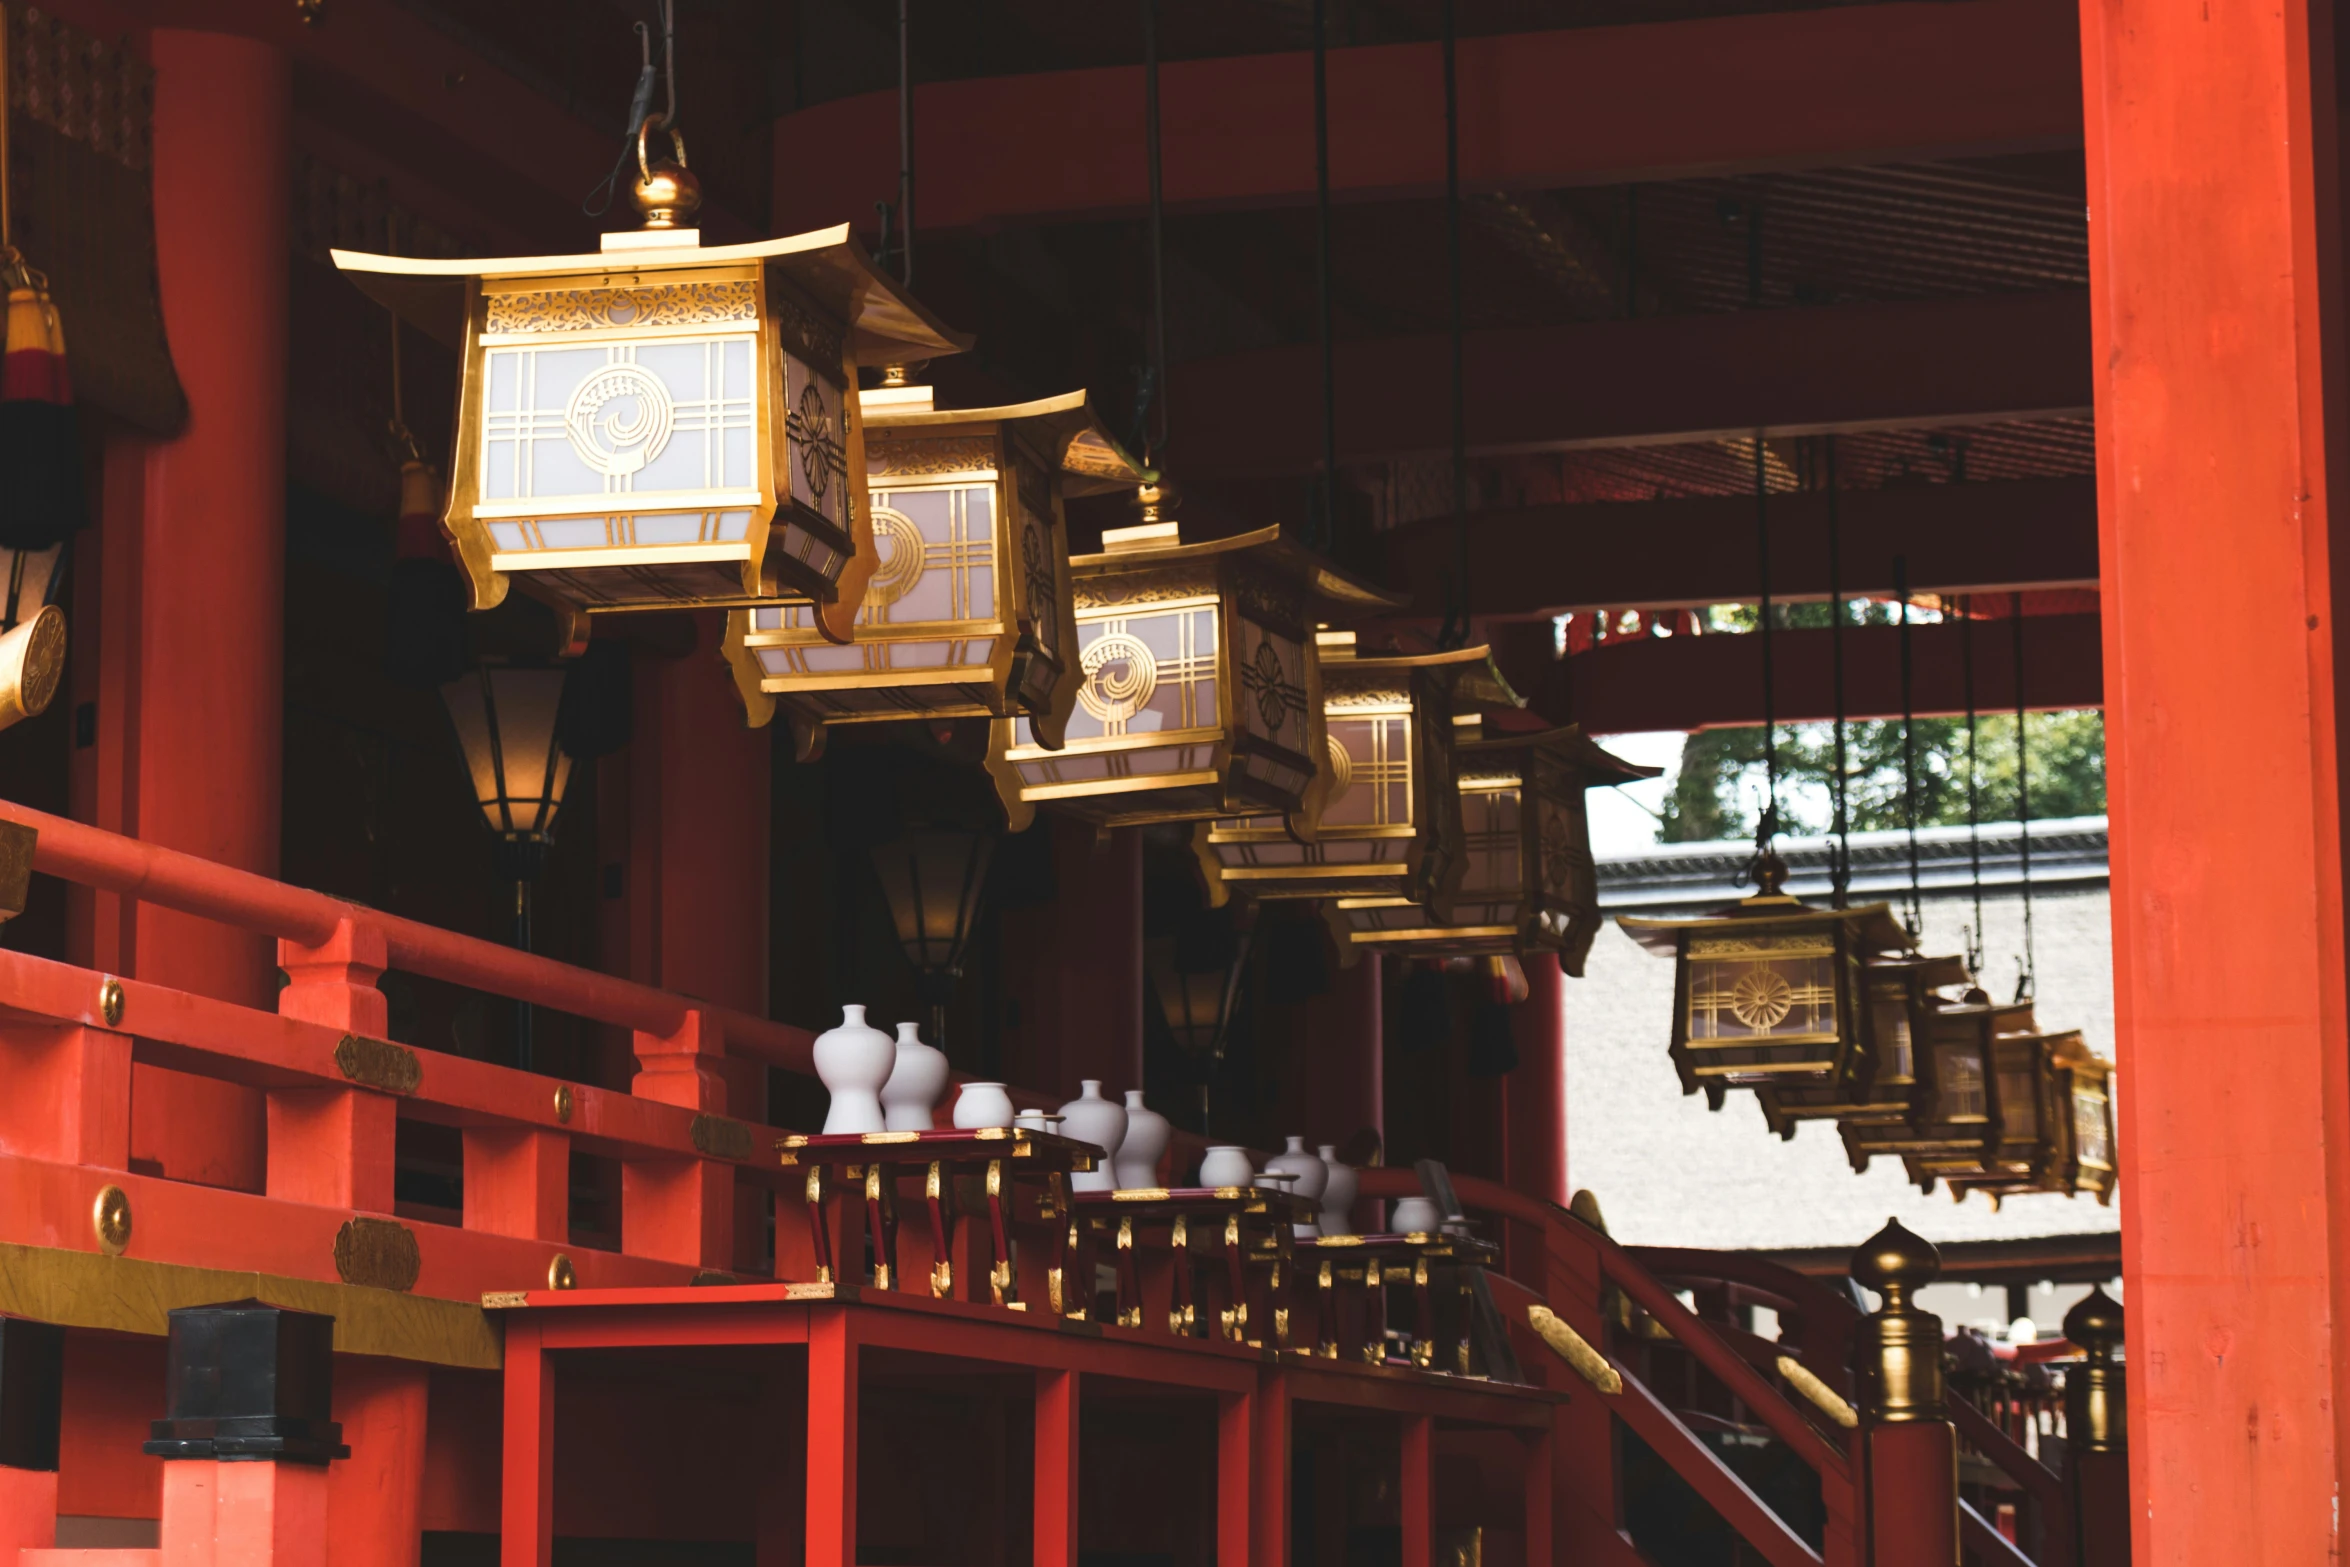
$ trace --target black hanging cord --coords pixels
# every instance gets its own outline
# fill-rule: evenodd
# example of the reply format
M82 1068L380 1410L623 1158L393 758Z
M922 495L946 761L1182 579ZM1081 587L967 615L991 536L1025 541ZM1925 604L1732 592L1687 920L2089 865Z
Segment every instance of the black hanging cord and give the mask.
M1164 224L1161 146L1158 17L1160 0L1140 0L1144 51L1144 93L1148 205L1147 229L1151 272L1151 317L1148 348L1148 412L1145 417L1145 465L1157 470L1164 467L1170 419L1166 353L1164 267Z
M1902 755L1904 786L1904 813L1907 835L1909 886L1904 923L1913 940L1921 933L1922 918L1915 765L1911 623L1911 600L1908 586L1906 556L1895 556L1894 569L1900 618L1898 637L1900 682L1903 713Z
M1973 923L1966 935L1965 961L1971 981L1979 985L1984 952L1981 848L1979 814L1978 731L1973 652L1973 603L1970 595L1960 601L1962 691L1965 708L1967 769L1966 793L1969 836L1970 875L1973 905Z
M1322 469L1314 545L1325 551L1332 550L1336 541L1338 488L1336 449L1336 412L1327 65L1327 0L1313 0L1313 80L1315 115L1317 275L1319 301L1323 420Z
M1465 646L1471 634L1470 617L1468 510L1469 481L1465 405L1463 272L1462 265L1462 215L1459 170L1458 91L1456 64L1456 0L1443 0L1442 65L1444 80L1446 160L1446 225L1450 322L1451 389L1450 394L1451 455L1455 548L1450 601L1439 641L1446 648Z
M1831 850L1832 907L1847 907L1850 878L1847 735L1844 651L1844 628L1847 606L1841 583L1840 523L1835 436L1823 436L1823 476L1825 488L1831 610L1831 660L1833 716L1832 742L1833 756L1832 797L1835 843Z
M2026 716L2024 603L2022 592L2011 593L2015 690L2019 856L2023 925L2023 942L2015 999L2018 1003L2033 1000L2036 994L2036 967L2031 880L2030 801Z
M1758 817L1755 842L1757 860L1769 852L1778 830L1779 772L1776 752L1774 630L1766 445L1759 431L1752 445L1758 570L1760 651L1766 785L1766 802Z
M901 138L901 161L898 192L897 221L901 281L910 288L914 277L913 229L915 169L910 0L898 0L899 125Z
M621 141L621 150L612 169L587 195L582 204L582 214L591 218L602 217L610 208L626 170L635 157L639 135L651 114L651 101L656 84L666 83L666 106L660 122L674 133L680 125L675 73L674 0L661 0L658 11L662 35L662 58L657 67L652 50L652 29L642 21L632 25L640 45L641 63Z

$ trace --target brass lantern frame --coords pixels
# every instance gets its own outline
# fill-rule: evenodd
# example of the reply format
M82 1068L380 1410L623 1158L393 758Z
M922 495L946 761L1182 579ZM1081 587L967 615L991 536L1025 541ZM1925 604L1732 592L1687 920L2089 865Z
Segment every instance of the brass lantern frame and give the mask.
M1454 787L1461 815L1463 870L1448 918L1406 896L1340 896L1327 905L1334 932L1342 932L1347 946L1413 955L1476 956L1556 952L1563 971L1578 978L1601 924L1596 861L1591 851L1585 793L1592 787L1657 776L1660 770L1627 763L1605 751L1575 726L1485 738L1476 715L1455 715L1455 726L1477 736L1454 741Z
M987 763L1018 829L1040 805L1108 827L1297 812L1303 828L1326 747L1316 629L1392 611L1405 602L1339 570L1273 528L1187 545L1171 521L1106 531L1103 552L1070 558L1080 684L1060 748L1050 748L1025 716L996 720Z
M886 542L856 618L856 639L845 649L834 645L809 603L767 604L730 612L725 648L754 727L764 726L780 706L790 717L803 756L819 750L826 724L1025 715L1046 747L1057 747L1078 692L1072 673L1077 638L1067 560L1064 497L1133 486L1141 470L1101 425L1083 391L1016 405L956 410L934 408L928 387L883 387L862 394L868 491L876 539ZM901 620L892 609L909 601L950 611ZM953 613L984 603L982 613Z
M2062 1036L2051 1058L2059 1111L2053 1127L2055 1152L2048 1186L2068 1193L2091 1192L2103 1206L2111 1203L2117 1180L2117 1152L2113 1090L2115 1066L2094 1053L2078 1033Z
M875 560L856 384L859 363L950 354L967 347L874 265L846 225L753 244L704 247L690 228L608 234L599 253L461 261L333 251L333 260L369 296L460 353L463 365L445 529L470 580L474 609L495 608L515 585L571 614L809 600L828 636L847 642ZM638 489L635 484L675 446L681 468L700 452L702 484ZM579 383L561 410L539 404L542 367L559 395L568 375ZM605 356L596 369L565 358L584 351ZM552 485L574 487L538 495L542 462Z
M1784 1082L1827 1087L1847 1078L1868 1031L1870 996L1862 973L1866 959L1890 953L1907 954L1911 942L1883 902L1840 910L1813 908L1777 889L1784 873L1773 858L1767 864L1763 891L1707 918L1674 920L1621 916L1619 925L1645 948L1676 959L1675 1008L1670 1054L1686 1094L1703 1090L1717 1109L1730 1088L1758 1088Z
M1311 838L1282 816L1228 818L1199 823L1192 841L1214 907L1237 893L1268 900L1403 896L1447 922L1466 867L1451 720L1459 677L1490 662L1490 650L1482 646L1430 653L1359 656L1351 631L1317 633L1325 730L1325 765Z
M1802 1121L1831 1119L1862 1125L1906 1126L1915 1112L1920 1086L1918 1045L1930 1032L1935 1009L1944 1002L1936 991L1965 983L1968 974L1959 957L1904 956L1871 958L1863 964L1864 1035L1842 1075L1829 1084L1771 1081L1754 1090L1768 1126L1783 1139L1791 1139Z

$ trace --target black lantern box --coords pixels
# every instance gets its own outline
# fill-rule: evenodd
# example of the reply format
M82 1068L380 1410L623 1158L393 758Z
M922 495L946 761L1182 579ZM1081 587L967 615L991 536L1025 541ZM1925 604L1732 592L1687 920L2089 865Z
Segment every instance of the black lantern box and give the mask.
M1831 1120L1854 1124L1906 1127L1916 1112L1921 1091L1918 1044L1930 1030L1934 1012L1947 1001L1938 991L1966 983L1964 961L1955 957L1907 956L1874 958L1863 965L1863 982L1866 1001L1861 1035L1841 1074L1828 1083L1773 1081L1757 1087L1756 1096L1771 1131L1789 1140L1802 1120Z

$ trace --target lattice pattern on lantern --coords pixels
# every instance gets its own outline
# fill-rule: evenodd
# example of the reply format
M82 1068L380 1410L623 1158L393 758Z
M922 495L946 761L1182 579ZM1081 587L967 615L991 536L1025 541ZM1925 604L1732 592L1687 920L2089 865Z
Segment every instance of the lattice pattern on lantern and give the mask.
M1669 920L1623 917L1618 923L1643 946L1676 957L1675 1013L1670 1053L1686 1093L1703 1089L1716 1109L1730 1088L1795 1085L1824 1089L1855 1080L1856 1054L1865 1051L1872 1012L1861 969L1865 958L1907 953L1909 940L1883 903L1842 910L1812 908L1780 891L1785 869L1775 856L1763 857L1761 893L1699 920Z
M845 227L758 244L702 248L692 229L607 235L603 253L466 262L334 252L334 260L372 297L460 350L464 369L445 527L472 582L475 608L495 607L518 578L539 596L575 612L804 600L825 606L817 617L832 640L846 642L873 562L858 405L845 395L861 358L935 356L965 347L877 271Z
M1566 973L1579 976L1600 922L1596 866L1590 851L1584 790L1657 774L1614 758L1572 727L1484 739L1469 718L1469 736L1452 748L1453 792L1460 820L1460 873L1446 914L1409 895L1340 896L1331 905L1332 926L1349 946L1446 955L1556 952Z
M2090 1052L2077 1032L2039 1033L2026 1018L2025 1027L1995 1033L1990 1045L1989 1110L1985 1135L1973 1161L1951 1156L1911 1156L1906 1159L1912 1178L1929 1191L1937 1180L1947 1183L1955 1198L1980 1190L1997 1202L2002 1196L2039 1191L2070 1194L2087 1189L2108 1200L2113 1182L2109 1067Z
M1488 662L1484 646L1437 653L1357 657L1353 631L1317 633L1323 687L1324 759L1311 834L1279 815L1219 819L1194 828L1194 847L1214 903L1222 905L1234 891L1271 899L1401 896L1451 917L1453 895L1463 873L1459 796L1453 785L1451 697L1461 671Z
M1994 1135L1997 1110L1997 1042L2002 1034L2031 1031L2033 1022L2029 1005L1992 1005L1975 992L1973 1000L1954 1003L1929 994L1912 1014L1916 1073L1909 1116L1904 1120L1843 1122L1841 1133L1853 1169L1865 1170L1874 1155L1902 1156L1913 1176L1929 1186L1939 1176L1981 1170L1986 1141Z
M1865 1004L1860 1035L1842 1073L1823 1084L1779 1079L1757 1086L1756 1095L1768 1126L1783 1138L1792 1138L1801 1121L1835 1119L1865 1124L1906 1125L1918 1105L1918 1042L1930 1026L1931 1010L1944 1002L1935 989L1965 982L1964 962L1954 957L1873 958L1862 968Z
M1029 808L1043 804L1105 824L1200 820L1248 811L1304 813L1326 743L1313 627L1389 610L1401 602L1336 571L1270 529L1204 544L1184 545L1171 523L1107 532L1104 553L1074 559L1074 639L1082 681L1060 751L1047 750L1037 726L1024 717L997 726L989 764L1007 798Z
M779 703L805 731L828 723L1024 714L1036 724L1045 745L1057 746L1077 689L1064 652L1077 638L1068 588L1063 505L1066 496L1087 494L1137 479L1139 471L1100 427L1083 392L1006 407L940 411L927 388L890 386L863 393L876 561L856 623L856 640L845 648L828 644L811 603L759 606L730 617L728 652L756 722L764 722Z
M2102 1203L2110 1203L2117 1179L2112 1094L2113 1065L2096 1056L2076 1034L2062 1037L2052 1056L2059 1111L2055 1155L2046 1185L2058 1191L2094 1193Z

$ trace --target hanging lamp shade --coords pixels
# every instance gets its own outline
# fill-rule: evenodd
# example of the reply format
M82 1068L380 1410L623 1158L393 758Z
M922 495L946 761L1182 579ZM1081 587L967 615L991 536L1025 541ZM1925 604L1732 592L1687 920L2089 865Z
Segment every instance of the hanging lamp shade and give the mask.
M465 758L475 796L490 829L515 851L530 874L553 835L571 771L571 760L558 741L558 721L567 670L484 663L441 689Z
M479 260L441 260L335 251L334 260L366 294L459 352L462 374L446 530L469 579L474 609L495 607L514 584L572 611L647 610L794 599L818 604L817 625L845 643L875 563L855 381L858 364L951 354L966 347L871 262L847 226L750 244L702 247L697 230L678 225L694 202L648 206L647 186L666 189L650 170L638 193L649 227L605 236L600 253Z
M2056 1082L2054 1140L2055 1152L2047 1186L2070 1193L2092 1192L2102 1205L2112 1203L2117 1169L2113 1095L2114 1065L2097 1056L2077 1034L2065 1035L2052 1054L2051 1065Z
M1453 786L1460 812L1463 865L1448 917L1404 894L1340 896L1328 904L1328 918L1350 947L1419 956L1556 953L1562 969L1578 978L1601 922L1596 864L1591 853L1585 792L1592 787L1657 776L1659 770L1626 763L1602 749L1573 725L1541 732L1487 737L1476 714L1454 715Z
M1840 1131L1854 1171L1864 1171L1876 1155L1899 1156L1927 1189L1941 1174L1979 1170L1986 1140L1992 1135L1995 1112L1995 1041L2002 1033L2027 1032L2034 1028L2030 1004L1993 1004L1977 990L1958 1002L1933 1001L1913 1024L1918 1075L1912 1113L1907 1121L1844 1121Z
M1863 964L1862 986L1865 997L1861 1035L1841 1074L1827 1084L1773 1080L1757 1087L1756 1096L1771 1131L1790 1140L1802 1120L1831 1120L1906 1127L1915 1111L1919 1094L1918 1042L1930 1032L1933 1010L1945 1000L1937 991L1964 984L1967 970L1958 957L1874 957Z
M2112 1161L2110 1068L2090 1052L2078 1032L2044 1033L2028 1028L1996 1033L1992 1041L1988 1123L1975 1159L1951 1155L1905 1155L1912 1178L1926 1191L1943 1181L1957 1199L1979 1190L1994 1198L2040 1191L2070 1193L2087 1188L2104 1198L2111 1190ZM2076 1155L2084 1147L2092 1162L2081 1166Z
M1784 893L1785 865L1767 852L1761 858L1758 894L1698 920L1620 917L1620 926L1645 948L1676 959L1675 1011L1670 1052L1686 1094L1704 1088L1717 1109L1729 1088L1789 1084L1829 1087L1847 1076L1869 1037L1870 1001L1862 966L1870 958L1908 953L1909 939L1883 903L1842 910L1813 908Z
M1271 529L1186 545L1173 521L1160 519L1158 487L1144 487L1144 524L1105 532L1103 552L1071 558L1079 686L1059 750L1027 716L997 720L988 763L1019 827L1038 805L1108 826L1302 812L1309 802L1325 744L1316 626L1349 623L1400 607L1404 600L1358 581Z
M1359 656L1353 631L1321 631L1316 638L1321 674L1325 743L1315 830L1310 842L1282 815L1216 819L1194 828L1194 845L1213 903L1221 905L1236 893L1269 900L1400 896L1448 921L1465 866L1454 765L1452 716L1456 686L1465 673L1482 674L1491 657L1485 646L1413 655Z
M901 948L921 979L926 998L936 1008L951 1001L962 970L997 834L963 827L927 826L912 829L871 850Z
M799 732L802 755L818 749L826 723L1019 715L1031 724L1040 746L1058 747L1077 694L1073 652L1077 635L1070 591L1063 499L1136 484L1141 470L1104 430L1082 392L1017 405L963 410L936 409L928 386L885 386L861 394L876 560L849 647L832 646L811 602L762 605L730 614L726 649L756 726L782 706Z

